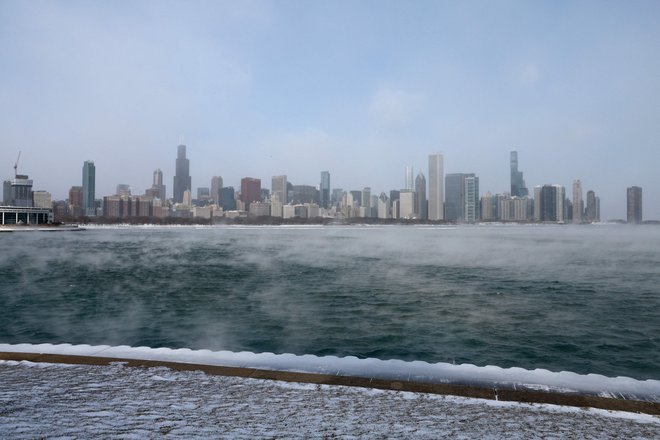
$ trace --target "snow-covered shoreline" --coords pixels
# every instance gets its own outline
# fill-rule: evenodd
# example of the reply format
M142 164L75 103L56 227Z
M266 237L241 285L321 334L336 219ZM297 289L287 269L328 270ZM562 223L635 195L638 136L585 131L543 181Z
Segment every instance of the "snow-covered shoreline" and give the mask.
M102 346L59 344L0 344L0 352L62 355L172 362L201 365L244 368L289 372L358 377L405 382L458 385L504 390L537 391L564 394L574 394L660 403L660 380L641 380L625 377L610 377L594 374L583 375L567 371L555 372L542 369L528 370L520 368L503 368L495 366L477 366L469 364L430 363L418 361L385 360L370 358L323 356L220 351L100 345Z

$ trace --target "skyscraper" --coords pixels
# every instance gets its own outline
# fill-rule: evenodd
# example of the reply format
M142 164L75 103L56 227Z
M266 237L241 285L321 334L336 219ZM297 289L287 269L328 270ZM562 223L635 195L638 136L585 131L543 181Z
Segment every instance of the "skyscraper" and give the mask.
M586 194L586 201L585 220L588 222L600 222L600 201L593 190L589 190Z
M163 183L163 174L160 169L156 169L153 174L153 181L151 190L150 195L161 200L161 201L166 200L166 187Z
M82 170L82 183L83 193L82 210L84 215L89 216L93 216L96 214L95 203L95 166L93 161L85 161Z
M528 190L525 185L522 171L518 171L518 156L517 151L510 151L510 172L511 194L512 197L524 197L528 195Z
M560 185L544 185L541 187L536 187L535 190L536 197L535 204L538 208L537 217L539 221L546 222L560 222L564 221L564 210L565 188Z
M83 207L82 209L83 202L83 188L80 186L72 186L69 191L69 207L68 205L69 212L72 217L80 217L83 213Z
M465 174L461 173L453 173L445 175L445 188L446 192L445 209L445 220L453 222L462 222L465 220L464 216L465 194Z
M444 219L444 181L443 158L442 154L431 154L429 157L429 170L428 193L428 216L429 220L436 221Z
M173 199L175 203L183 203L183 195L186 190L191 191L191 178L189 170L189 161L186 157L186 145L179 145L177 148L177 157L175 165L176 171L173 182Z
M405 219L411 219L415 217L414 207L415 201L415 192L412 190L407 190L405 189L400 191L399 208L399 212L400 218Z
M466 222L473 223L480 219L479 189L479 178L472 174L468 174L464 180L464 192L465 196L464 213L464 218Z
M11 180L11 201L10 205L24 207L33 207L33 191L32 193L33 181L26 175L16 174L14 179Z
M231 187L223 187L221 190L221 206L224 211L231 211L236 209L236 205L234 188L230 186Z
M390 201L387 195L382 191L381 194L378 198L377 213L377 217L381 219L387 219L391 218L391 206Z
M480 219L488 221L497 220L497 215L498 197L492 195L489 191L485 196L481 197L480 202Z
M405 171L405 182L404 189L410 190L414 190L413 173L413 167L411 166L406 166Z
M361 207L363 211L362 217L371 217L371 207L372 209L371 200L371 187L363 187L361 195L361 202L362 200Z
M251 178L247 177L241 179L241 191L240 200L244 203L246 211L249 211L249 207L250 203L257 202L261 202L261 180L256 178Z
M637 186L633 186L628 188L627 189L627 219L628 223L632 223L637 224L642 223L642 188Z
M279 201L284 205L288 204L288 198L287 175L280 175L278 176L272 176L271 194L278 197Z
M426 220L428 217L428 208L426 194L426 179L422 172L419 172L415 180L415 213L417 218L421 220Z
M330 204L330 173L327 171L322 171L321 174L320 191L319 195L320 201L320 206L327 209Z
M573 195L572 203L573 205L573 223L582 223L583 219L584 207L584 203L582 197L582 188L581 181L578 179L574 180L572 189Z
M459 222L474 222L478 220L480 216L479 187L479 178L473 173L454 173L446 175L445 180L446 195L445 206L445 220Z
M213 176L211 182L211 189L210 196L213 201L216 205L220 205L221 201L221 194L223 186L223 180L221 176Z
M11 186L11 182L10 180L7 180L3 181L3 205L8 206L12 204Z

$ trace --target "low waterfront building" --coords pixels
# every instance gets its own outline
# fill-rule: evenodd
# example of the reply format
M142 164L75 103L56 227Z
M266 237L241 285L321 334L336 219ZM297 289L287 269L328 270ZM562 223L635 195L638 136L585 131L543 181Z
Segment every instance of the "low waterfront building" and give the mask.
M262 202L252 202L249 206L249 217L261 217L270 216L270 207L271 209L270 203Z
M0 206L0 225L35 225L52 223L53 219L52 209L47 208L14 206L13 206Z
M283 218L286 219L295 217L295 206L293 205L284 205L283 208Z
M212 207L210 206L197 206L192 208L193 217L195 218L210 219L212 218Z

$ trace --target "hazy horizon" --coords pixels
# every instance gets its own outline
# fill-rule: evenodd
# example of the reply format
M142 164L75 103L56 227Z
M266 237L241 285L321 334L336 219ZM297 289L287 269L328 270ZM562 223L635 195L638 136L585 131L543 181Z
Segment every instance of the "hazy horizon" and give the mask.
M239 186L241 177L258 177L269 189L271 176L284 174L295 184L318 185L323 169L331 173L331 186L350 190L370 186L373 194L403 187L405 165L428 176L428 154L443 153L445 173L474 172L480 177L480 194L509 192L509 151L516 149L528 188L549 183L563 184L570 198L572 180L581 179L584 192L593 189L600 198L602 220L626 217L626 186L642 186L644 219L660 219L660 123L660 4L656 2L424 2L204 2L118 2L5 1L0 4L0 100L0 179L10 179L19 149L22 153L18 171L34 179L34 188L50 191L54 200L66 198L69 187L80 184L84 160L96 162L96 198L114 193L117 184L127 183L140 193L150 186L154 169L160 168L171 195L177 144L186 143L193 188L210 186L211 176L222 175L225 185Z

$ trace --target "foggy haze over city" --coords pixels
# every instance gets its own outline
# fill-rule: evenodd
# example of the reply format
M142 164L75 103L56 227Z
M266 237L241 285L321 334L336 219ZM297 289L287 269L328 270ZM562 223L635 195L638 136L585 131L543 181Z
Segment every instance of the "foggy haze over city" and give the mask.
M569 193L573 179L581 179L584 191L593 190L600 196L602 220L626 217L626 188L635 185L644 188L644 219L660 219L660 175L656 172L660 159L660 58L660 5L653 2L612 3L582 2L419 2L411 4L392 2L327 3L299 2L3 2L0 6L0 98L4 104L0 112L0 179L10 179L19 149L23 153L17 170L34 180L34 188L51 192L54 200L66 199L70 186L80 184L83 160L95 161L97 197L114 193L117 184L126 183L140 194L151 185L153 170L162 169L170 197L177 144L186 143L193 188L210 186L212 176L221 175L226 185L239 187L241 177L260 177L267 188L272 176L284 174L295 184L319 185L319 172L329 170L333 187L349 190L370 186L374 195L403 187L405 166L428 175L428 154L443 153L445 173L475 173L480 179L480 194L509 192L509 152L516 149L528 188L545 184L562 184Z

